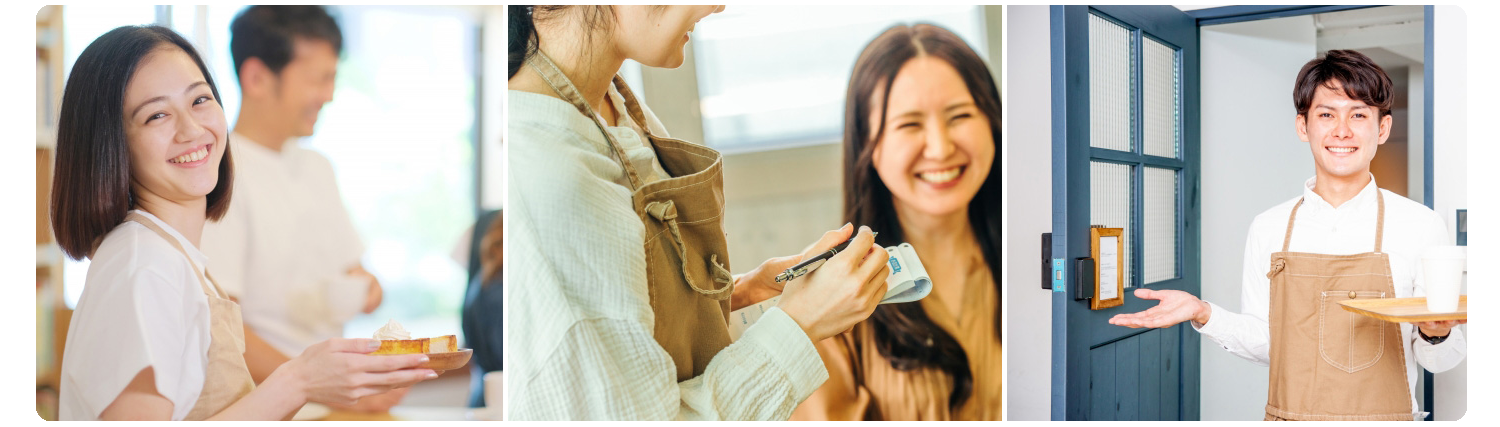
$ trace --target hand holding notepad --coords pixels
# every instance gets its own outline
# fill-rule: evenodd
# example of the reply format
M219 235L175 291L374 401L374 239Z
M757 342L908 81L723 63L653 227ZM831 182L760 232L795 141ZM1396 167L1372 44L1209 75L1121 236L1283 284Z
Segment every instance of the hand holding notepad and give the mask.
M885 248L890 255L889 261L890 273L886 279L887 290L880 303L882 304L912 302L922 299L932 291L930 277L918 256L909 243L903 243L896 246L890 246ZM732 339L736 339L766 312L779 303L780 295L730 313L729 328Z

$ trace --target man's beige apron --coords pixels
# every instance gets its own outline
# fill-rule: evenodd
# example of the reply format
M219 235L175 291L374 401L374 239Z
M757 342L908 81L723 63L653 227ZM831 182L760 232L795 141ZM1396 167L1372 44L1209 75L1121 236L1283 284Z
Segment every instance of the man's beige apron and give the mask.
M210 317L210 343L203 387L197 400L185 420L204 420L218 413L250 392L255 386L244 359L245 347L240 307L212 282L212 278L200 271L177 240L151 220L133 211L125 219L141 224L172 244L189 262L208 300Z
M715 354L731 343L727 327L733 279L728 269L727 244L722 224L723 204L721 157L717 151L689 142L652 135L644 113L622 78L615 76L613 83L622 96L628 114L642 129L669 177L644 185L621 147L567 77L542 52L538 51L527 61L559 95L596 123L623 167L631 183L633 208L645 226L644 244L650 304L655 319L654 338L674 360L678 382L701 375Z
M1296 213L1303 201L1299 199L1290 216L1282 251L1272 254L1269 276L1271 289L1270 314L1270 382L1266 420L1414 420L1399 324L1382 321L1343 310L1338 303L1348 299L1393 298L1395 294L1387 254L1381 252L1384 214L1383 197L1377 189L1378 211L1376 225L1374 252L1349 255L1332 255L1292 252L1288 250Z

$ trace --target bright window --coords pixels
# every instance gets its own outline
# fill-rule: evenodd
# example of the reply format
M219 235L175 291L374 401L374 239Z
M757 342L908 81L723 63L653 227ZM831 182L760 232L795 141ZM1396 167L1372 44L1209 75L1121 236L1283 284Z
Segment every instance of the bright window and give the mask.
M743 150L785 145L837 141L842 135L844 97L854 62L865 45L887 28L899 24L932 23L948 29L966 41L982 57L987 55L981 6L932 5L917 9L906 6L734 6L700 21L692 35L697 72L699 100L706 143L714 148Z

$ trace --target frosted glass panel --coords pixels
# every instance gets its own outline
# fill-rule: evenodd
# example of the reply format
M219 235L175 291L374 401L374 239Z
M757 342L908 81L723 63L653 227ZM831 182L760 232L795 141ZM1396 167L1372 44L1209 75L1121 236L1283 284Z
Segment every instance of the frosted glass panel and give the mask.
M1131 113L1132 61L1131 32L1125 28L1091 13L1089 26L1090 42L1089 48L1090 138L1090 146L1121 151L1132 151L1131 128Z
M1144 212L1142 220L1143 231L1144 269L1144 283L1148 284L1177 277L1177 205L1178 171L1171 169L1145 167L1143 179L1143 206Z
M1179 154L1180 129L1178 125L1180 110L1180 94L1178 90L1178 73L1176 51L1172 48L1150 38L1143 38L1142 86L1143 108L1142 114L1143 148L1144 154L1176 158Z
M1093 161L1091 165L1091 211L1090 224L1123 229L1124 263L1121 267L1125 278L1125 287L1131 287L1133 283L1131 279L1131 214L1131 166Z

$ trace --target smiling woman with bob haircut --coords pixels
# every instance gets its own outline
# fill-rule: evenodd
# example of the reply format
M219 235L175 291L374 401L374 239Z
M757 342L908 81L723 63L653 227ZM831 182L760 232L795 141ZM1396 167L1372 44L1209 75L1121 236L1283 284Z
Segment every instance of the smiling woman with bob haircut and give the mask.
M82 52L71 72L62 99L51 210L52 228L63 251L73 259L91 258L84 289L70 322L62 364L60 418L64 420L276 420L288 418L309 400L342 403L437 376L433 370L412 368L426 361L426 355L367 356L380 345L376 339L333 339L317 344L279 368L257 388L245 366L243 328L238 305L225 295L203 268L209 261L198 249L204 223L222 216L230 203L233 173L226 121L212 77L191 44L166 27L128 25L103 34Z

